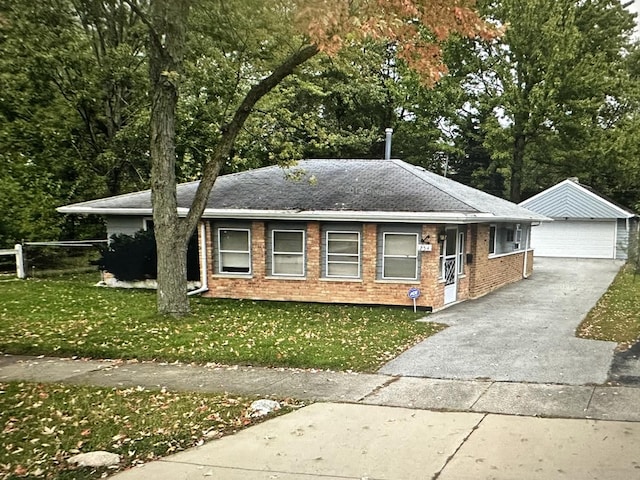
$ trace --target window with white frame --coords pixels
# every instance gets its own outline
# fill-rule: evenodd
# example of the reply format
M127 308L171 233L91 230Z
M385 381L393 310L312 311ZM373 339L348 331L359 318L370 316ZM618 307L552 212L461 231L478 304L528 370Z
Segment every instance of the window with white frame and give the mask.
M305 272L305 264L304 260L305 252L305 235L304 231L296 230L272 230L272 275L291 276L304 276Z
M326 277L339 277L358 278L360 275L360 232L335 231L326 231Z
M383 235L383 255L382 278L387 279L402 279L413 280L417 279L418 264L417 263L417 250L418 234L412 233L393 233L385 232Z
M489 246L489 255L498 255L507 254L520 251L523 249L522 239L523 237L523 229L521 224L505 224L490 225Z
M516 224L515 228L514 239L514 250L519 250L521 249L522 237L522 229L520 224Z
M218 269L219 273L244 274L251 274L251 265L250 230L246 229L218 228L219 259L218 263L219 267Z

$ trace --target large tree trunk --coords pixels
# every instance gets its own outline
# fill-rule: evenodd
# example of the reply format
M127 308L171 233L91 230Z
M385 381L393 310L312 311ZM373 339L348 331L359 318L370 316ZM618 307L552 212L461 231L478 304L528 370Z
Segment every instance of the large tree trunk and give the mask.
M187 231L177 213L175 141L175 122L178 91L186 40L185 35L190 0L156 0L151 3L151 21L154 27L151 31L150 46L150 71L152 103L150 124L151 136L150 152L151 156L151 184L154 226L157 248L158 286L157 303L158 313L179 316L187 314L189 309L186 287L186 254L189 237L191 232Z
M158 313L174 316L183 316L189 313L189 307L186 284L187 272L187 243L182 238L174 237L165 233L156 233L157 250L158 254L157 265L157 281L158 285L157 300L157 307Z
M274 88L298 66L318 53L316 45L306 45L286 58L274 71L251 88L239 106L229 124L224 127L222 137L212 154L207 160L202 177L186 219L179 218L177 211L176 179L175 122L179 83L185 47L189 0L156 0L151 3L150 38L150 69L152 104L151 109L151 181L154 227L157 246L158 268L158 291L157 300L158 314L181 316L189 312L186 271L186 253L189 240L206 206L207 199L223 163L228 156L237 136L256 103Z

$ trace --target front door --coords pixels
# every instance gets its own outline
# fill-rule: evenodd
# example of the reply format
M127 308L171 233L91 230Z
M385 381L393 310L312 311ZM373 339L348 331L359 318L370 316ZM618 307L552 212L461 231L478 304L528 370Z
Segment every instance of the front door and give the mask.
M448 304L456 301L457 299L457 243L457 227L446 229L446 238L444 244L444 258L443 271L445 284L444 289L444 304Z

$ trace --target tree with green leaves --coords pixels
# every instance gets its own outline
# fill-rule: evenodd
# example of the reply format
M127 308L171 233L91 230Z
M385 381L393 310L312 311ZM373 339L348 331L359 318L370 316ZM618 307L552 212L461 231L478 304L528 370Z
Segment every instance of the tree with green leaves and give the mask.
M149 55L151 90L151 187L158 256L158 313L180 316L189 312L186 294L186 246L205 208L209 193L219 173L231 154L239 134L259 102L301 66L320 53L334 54L347 44L366 38L387 39L396 45L398 56L422 74L425 82L432 82L440 77L443 70L439 43L454 33L467 36L493 36L496 30L481 21L469 2L461 0L365 1L354 4L337 0L320 2L306 1L263 2L253 1L236 4L199 3L186 0L153 0L147 12L131 0L126 1L149 28ZM185 219L178 216L176 197L176 136L180 85L185 79L184 63L191 20L207 13L207 7L220 12L227 35L212 38L211 46L219 50L218 58L237 58L237 82L231 84L238 96L229 100L224 109L225 115L217 121L217 141L204 152L199 186ZM250 9L250 16L239 13L236 9ZM249 28L251 21L258 22L257 28ZM247 78L247 64L251 65L251 75Z
M119 0L46 0L26 3L14 0L5 0L0 15L0 77L3 87L0 109L0 158L4 167L0 173L0 182L3 186L0 201L3 211L13 213L0 219L0 243L12 243L23 238L30 240L49 240L76 234L78 219L62 219L54 213L56 205L139 189L148 183L148 113L146 41L146 28L126 4Z
M481 4L481 11L498 23L508 25L504 36L489 42L475 42L476 61L470 60L464 73L470 95L471 116L482 119L481 129L497 170L505 171L509 198L518 203L524 193L532 193L568 176L579 176L590 180L608 170L600 157L606 156L617 136L615 129L622 108L627 104L625 97L632 88L625 65L625 53L630 49L630 36L635 26L632 16L618 0L533 0L525 2L514 0L488 0ZM482 118L475 113L488 111L493 114Z

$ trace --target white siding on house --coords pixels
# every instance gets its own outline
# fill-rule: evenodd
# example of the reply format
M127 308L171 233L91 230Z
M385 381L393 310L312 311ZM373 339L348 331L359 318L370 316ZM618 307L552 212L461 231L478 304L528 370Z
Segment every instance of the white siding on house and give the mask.
M629 235L628 227L630 223L630 221L626 219L618 219L617 222L616 254L616 259L621 260L626 260L628 257Z
M107 237L110 239L112 235L117 234L133 235L140 230L143 229L143 217L139 216L106 216Z
M602 258L615 258L616 230L616 221L573 221L557 220L550 223L543 223L532 228L531 244L536 256L549 257Z
M583 186L571 181L564 181L518 204L537 213L553 218L607 219L629 217L634 215L626 212L619 207L600 197Z

